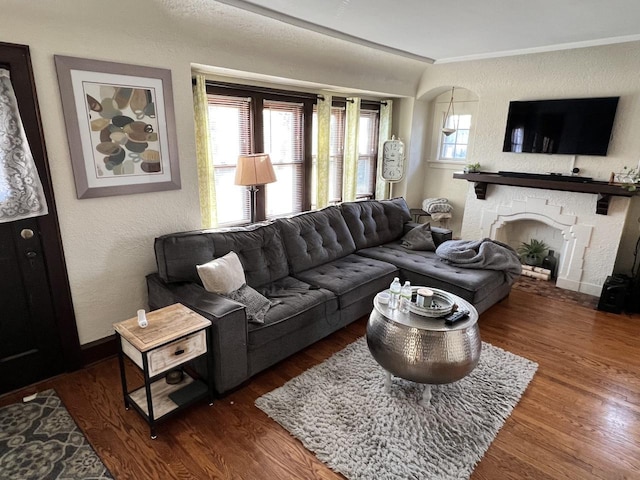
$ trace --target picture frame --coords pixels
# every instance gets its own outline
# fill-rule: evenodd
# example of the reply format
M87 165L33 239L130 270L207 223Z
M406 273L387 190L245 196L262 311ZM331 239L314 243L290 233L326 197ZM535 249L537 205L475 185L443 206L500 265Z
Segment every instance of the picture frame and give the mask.
M64 118L77 194L79 199L170 190L181 188L171 75L171 71L166 69L55 55L54 57L58 78Z

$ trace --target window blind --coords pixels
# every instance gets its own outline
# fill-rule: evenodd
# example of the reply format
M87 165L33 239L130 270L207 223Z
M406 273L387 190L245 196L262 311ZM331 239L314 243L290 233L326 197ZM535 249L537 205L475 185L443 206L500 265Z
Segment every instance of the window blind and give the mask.
M343 167L344 157L344 143L346 119L346 112L344 107L332 107L331 112L330 137L330 155L329 176L330 180L329 193L329 203L339 203L342 198Z
M209 135L211 158L214 168L217 204L223 208L218 208L218 223L222 226L250 222L250 197L245 187L234 184L238 156L252 153L253 141L251 115L251 99L243 97L233 97L218 95L208 95L209 111Z
M359 146L357 183L356 198L373 198L375 194L376 168L378 149L379 115L379 110L371 110L361 109L360 113L359 132Z
M299 103L265 100L263 109L264 151L269 153L276 174L277 182L266 186L266 217L271 218L302 212L304 189L304 105Z

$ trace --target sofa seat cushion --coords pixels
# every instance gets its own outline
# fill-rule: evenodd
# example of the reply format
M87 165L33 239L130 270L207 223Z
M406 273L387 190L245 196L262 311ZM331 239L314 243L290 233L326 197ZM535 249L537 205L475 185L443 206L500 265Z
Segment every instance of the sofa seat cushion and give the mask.
M297 274L296 278L315 286L329 290L335 293L338 298L339 308L342 309L366 297L371 296L389 285L398 269L393 265L386 262L364 257L356 254L352 254Z
M350 254L355 251L355 244L340 210L337 206L330 206L318 211L307 212L287 218L276 219L276 223L280 227L289 262L290 272L294 274Z
M255 348L293 332L312 322L324 321L338 310L338 304L335 294L325 289L317 288L292 277L286 277L256 290L269 299L272 303L264 318L264 324L249 324L248 339L249 349Z
M504 273L500 271L460 268L442 261L433 251L415 251L406 249L398 241L358 251L358 254L370 258L391 263L395 265L400 269L402 277L409 280L416 286L418 281L423 285L442 289L459 296L474 304L481 301L495 290L503 286L506 282Z

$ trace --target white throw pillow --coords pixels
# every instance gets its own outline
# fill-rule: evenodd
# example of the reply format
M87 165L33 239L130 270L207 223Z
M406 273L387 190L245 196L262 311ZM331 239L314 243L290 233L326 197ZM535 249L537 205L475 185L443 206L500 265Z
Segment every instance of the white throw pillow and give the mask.
M227 294L236 290L246 283L245 275L240 260L235 252L231 252L221 257L215 259L205 264L196 266L198 274L202 282L204 287L207 291L222 294Z

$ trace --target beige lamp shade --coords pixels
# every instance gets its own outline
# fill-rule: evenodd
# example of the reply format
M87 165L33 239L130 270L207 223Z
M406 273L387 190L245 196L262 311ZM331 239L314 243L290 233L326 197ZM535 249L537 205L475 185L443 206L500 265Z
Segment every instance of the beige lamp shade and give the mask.
M265 153L259 153L257 154L243 155L239 156L236 170L235 183L237 185L249 186L266 184L275 182L277 180L275 174L269 155Z

